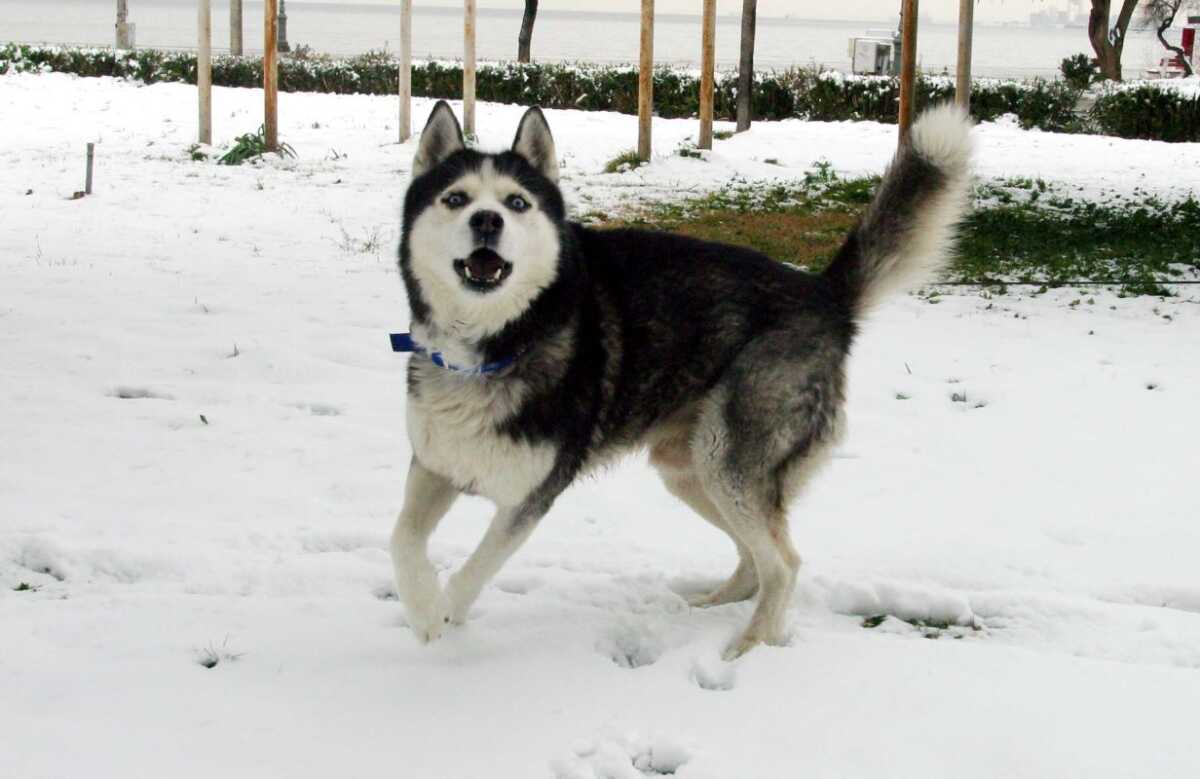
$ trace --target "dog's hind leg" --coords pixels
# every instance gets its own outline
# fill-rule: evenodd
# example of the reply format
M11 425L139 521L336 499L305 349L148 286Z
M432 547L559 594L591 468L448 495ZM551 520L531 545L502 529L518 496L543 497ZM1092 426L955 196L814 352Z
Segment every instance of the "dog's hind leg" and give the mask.
M465 621L469 609L487 584L527 539L549 506L524 504L518 507L502 507L498 509L480 543L460 569L449 578L446 589L450 621L459 624Z
M758 576L759 598L749 624L743 633L728 646L723 656L728 660L735 659L760 643L779 645L787 643L786 613L794 587L801 560L791 544L786 515L783 511L757 511L728 501L729 520L744 540L753 558Z
M698 594L687 598L689 605L696 607L707 607L742 601L753 597L758 587L758 579L750 551L725 521L717 507L705 492L693 465L690 434L662 441L653 446L650 453L650 462L657 469L665 487L700 516L728 535L737 547L739 563L729 579L712 592Z
M804 330L767 333L748 344L704 403L693 436L694 458L705 490L726 523L750 552L758 578L758 602L747 629L729 645L724 657L734 659L760 643L780 645L787 642L786 617L801 560L790 540L787 509L792 497L832 447L840 427L844 352L835 340Z
M408 621L416 637L424 643L437 639L444 630L448 615L448 607L438 585L437 574L427 555L428 539L459 493L449 481L427 469L414 456L407 477L404 505L394 528L391 540L391 550L398 596L405 608Z
M741 541L751 557L757 577L758 601L748 626L742 634L730 644L724 655L726 659L734 659L760 643L779 645L786 643L786 615L801 559L792 546L788 529L786 511L761 498L766 491L758 480L744 481L722 469L711 473L705 484L715 505L719 508L725 521Z

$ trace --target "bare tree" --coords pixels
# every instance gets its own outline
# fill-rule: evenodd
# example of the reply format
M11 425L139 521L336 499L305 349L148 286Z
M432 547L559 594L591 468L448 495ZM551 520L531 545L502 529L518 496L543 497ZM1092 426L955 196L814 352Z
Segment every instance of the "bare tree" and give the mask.
M1089 39L1096 54L1100 72L1103 78L1118 81L1122 80L1121 65L1121 58L1128 28L1134 13L1141 0L1117 0L1120 8L1115 24L1109 27L1110 11L1114 0L1091 0L1091 10L1089 15L1088 28Z
M133 42L132 27L128 22L128 13L127 0L117 0L116 9L116 48L121 49L129 49L133 47Z
M243 35L243 0L230 0L230 54L237 56L242 56L244 52Z
M530 63L530 51L532 34L538 8L538 0L525 0L525 8L518 40L518 61L522 63Z
M1143 14L1142 21L1148 27L1153 27L1159 40L1165 48L1175 54L1182 63L1185 70L1185 75L1190 76L1194 75L1194 70L1183 49L1168 42L1164 36L1165 31L1169 29L1173 24L1177 14L1187 3L1183 0L1147 0L1143 6Z
M737 124L736 129L741 132L749 129L752 121L752 102L754 67L753 58L755 44L757 0L743 0L741 23L741 42L736 113Z

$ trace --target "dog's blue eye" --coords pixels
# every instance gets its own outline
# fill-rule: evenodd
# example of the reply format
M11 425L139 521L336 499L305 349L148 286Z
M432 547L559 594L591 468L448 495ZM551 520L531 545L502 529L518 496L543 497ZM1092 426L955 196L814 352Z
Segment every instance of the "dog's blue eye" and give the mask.
M461 192L452 192L443 199L444 204L453 209L461 208L467 204L468 200L467 196Z
M506 205L511 209L518 212L522 212L528 209L530 205L526 199L519 195L510 195L506 201Z

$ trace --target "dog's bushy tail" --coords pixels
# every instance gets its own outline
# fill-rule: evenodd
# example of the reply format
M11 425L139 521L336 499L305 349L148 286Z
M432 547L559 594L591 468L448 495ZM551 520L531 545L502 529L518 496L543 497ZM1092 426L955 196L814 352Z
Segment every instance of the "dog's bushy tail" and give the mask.
M950 103L925 111L912 126L909 137L889 167L868 209L826 272L826 277L856 313L863 313L893 292L921 284L947 263L954 250L955 230L968 205L971 122L965 113Z

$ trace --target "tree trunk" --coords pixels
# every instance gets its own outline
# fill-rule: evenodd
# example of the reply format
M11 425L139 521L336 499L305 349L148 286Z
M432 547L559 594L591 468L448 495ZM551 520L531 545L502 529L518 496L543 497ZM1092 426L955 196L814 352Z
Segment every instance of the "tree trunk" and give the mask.
M973 34L973 17L975 0L960 0L959 10L956 70L955 103L965 111L970 111L970 97L972 85L971 74Z
M1092 0L1092 7L1089 15L1088 32L1101 74L1104 78L1116 81L1122 81L1121 58L1127 30L1135 10L1140 0L1121 0L1122 5L1115 25L1110 29L1108 24L1110 12L1111 0Z
M128 22L128 13L127 0L117 0L117 17L115 27L115 42L116 48L124 50L132 48L133 44L131 32L131 26Z
M1156 35L1164 47L1176 55L1183 64L1185 71L1185 75L1189 77L1195 74L1186 54L1182 48L1171 44L1164 38L1164 32L1172 26L1174 22L1174 13L1171 17L1161 21L1156 30Z
M530 51L532 34L538 7L538 0L525 0L525 8L518 40L518 61L522 63L530 62Z
M736 117L737 123L736 128L738 132L749 130L752 120L752 101L754 68L753 61L756 27L756 10L757 0L743 0L741 23L741 42L737 96Z
M230 53L235 56L242 56L244 52L243 35L243 5L242 0L230 0Z

